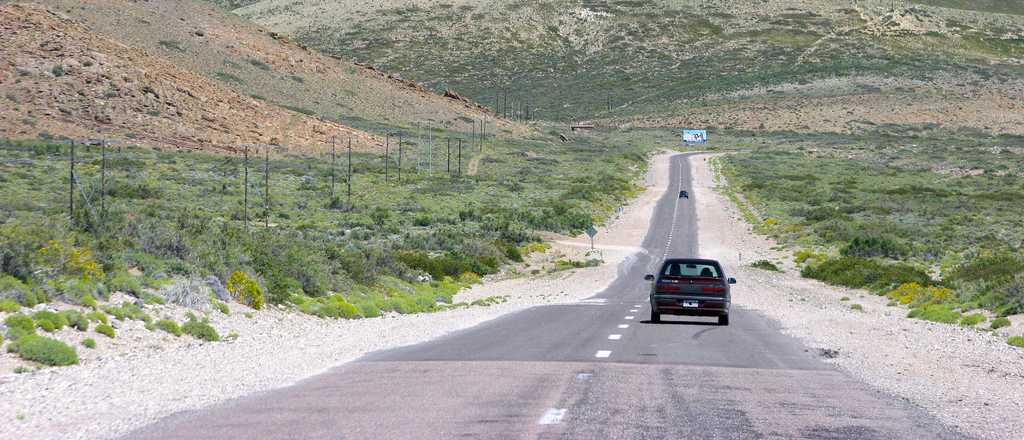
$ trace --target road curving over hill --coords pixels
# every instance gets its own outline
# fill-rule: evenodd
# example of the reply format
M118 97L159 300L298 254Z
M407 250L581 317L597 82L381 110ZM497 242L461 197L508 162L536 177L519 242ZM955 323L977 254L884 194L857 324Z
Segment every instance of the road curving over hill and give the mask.
M945 439L964 438L907 401L880 392L817 358L798 341L782 334L769 318L742 308L733 308L731 326L716 326L713 319L668 317L662 324L648 323L647 285L642 279L665 255L692 256L699 250L694 203L706 194L692 191L690 200L677 198L678 188L691 188L687 154L672 157L670 187L659 200L639 257L624 261L618 280L591 298L574 303L534 307L425 343L376 353L287 387L222 403L208 409L178 413L127 435L131 439L366 438L560 438L643 439L700 438L743 439L763 438L866 439L915 438Z

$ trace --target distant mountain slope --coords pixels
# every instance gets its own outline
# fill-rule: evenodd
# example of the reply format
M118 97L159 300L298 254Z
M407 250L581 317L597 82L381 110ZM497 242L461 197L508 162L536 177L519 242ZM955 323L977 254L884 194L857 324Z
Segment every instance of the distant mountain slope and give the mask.
M518 0L346 0L335 2L262 0L234 12L324 51L372 63L422 82L436 90L451 86L490 106L505 89L520 102L528 103L538 116L556 120L600 118L622 121L671 121L707 109L701 123L725 126L758 127L763 121L749 117L776 112L776 106L813 106L821 95L840 102L823 103L840 111L847 106L870 106L878 97L881 112L868 108L850 115L874 124L928 119L923 110L954 111L942 119L958 123L983 104L961 110L968 101L1011 95L1020 90L1024 69L1024 19L1019 2L928 0L929 5L873 0L822 1L816 0L674 0L652 1L612 0L551 0L539 2ZM811 120L842 119L826 126L846 130L849 117L839 114ZM920 117L903 118L900 107L921 97L914 110ZM994 130L1009 130L1019 121L1018 115L992 125ZM797 128L808 123L791 114L792 123L776 124L776 128ZM967 118L971 125L982 129L989 115ZM759 110L755 104L762 99L768 108Z
M269 32L212 4L196 0L166 1L88 0L39 0L39 2L87 24L91 30L171 61L186 69L219 81L245 95L306 114L319 116L364 129L375 131L426 122L468 131L473 121L487 116L471 103L450 99L422 89L416 84L346 61L328 57L292 42L283 36ZM236 1L220 1L227 6L243 3Z
M216 81L193 73L173 63L154 57L147 52L95 34L82 25L37 5L7 4L0 6L0 104L0 137L16 139L65 136L79 139L105 137L157 147L231 151L243 143L276 143L301 151L316 150L328 136L352 137L358 149L374 148L378 142L367 133L267 104L240 94Z

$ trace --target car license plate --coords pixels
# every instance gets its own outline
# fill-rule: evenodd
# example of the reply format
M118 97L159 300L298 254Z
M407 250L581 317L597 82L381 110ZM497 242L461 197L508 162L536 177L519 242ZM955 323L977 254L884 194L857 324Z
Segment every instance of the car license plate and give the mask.
M699 306L699 302L695 300L685 300L681 303L682 307L695 308Z

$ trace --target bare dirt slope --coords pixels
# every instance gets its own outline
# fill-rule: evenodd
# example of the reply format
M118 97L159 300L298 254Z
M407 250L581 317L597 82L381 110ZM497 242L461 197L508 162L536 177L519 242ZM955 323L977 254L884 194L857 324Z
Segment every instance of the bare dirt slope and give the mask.
M100 137L117 138L152 146L191 149L232 150L242 143L277 143L299 149L314 148L329 136L352 137L357 148L370 148L377 143L372 136L364 132L271 105L241 94L217 81L191 72L174 63L153 56L148 52L93 33L87 27L39 6L28 4L7 4L0 7L0 77L0 136L8 138L26 138L66 136L79 139Z
M245 95L307 114L314 115L364 129L381 129L426 122L469 132L473 121L487 117L486 113L474 103L444 97L396 75L342 59L327 56L290 40L282 34L272 32L207 2L199 1L36 0L56 11L82 22L95 32L166 59L186 69L219 81Z

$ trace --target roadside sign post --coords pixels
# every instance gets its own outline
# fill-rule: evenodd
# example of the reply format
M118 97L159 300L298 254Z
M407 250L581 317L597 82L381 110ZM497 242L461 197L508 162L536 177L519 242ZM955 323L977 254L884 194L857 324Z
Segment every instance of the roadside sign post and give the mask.
M587 230L586 231L587 235L590 237L591 243L591 250L595 250L594 243L594 238L596 235L598 231L592 226L588 226Z

